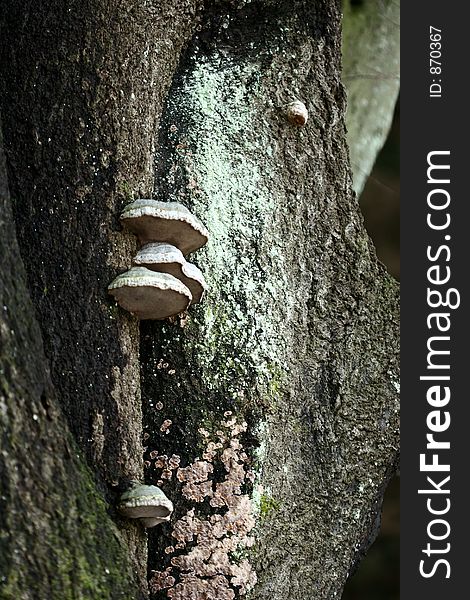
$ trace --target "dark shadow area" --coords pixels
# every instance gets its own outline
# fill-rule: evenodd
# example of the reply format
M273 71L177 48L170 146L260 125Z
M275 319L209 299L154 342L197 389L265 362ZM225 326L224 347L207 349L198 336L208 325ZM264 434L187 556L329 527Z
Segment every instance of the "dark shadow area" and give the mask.
M387 489L384 499L381 530L379 535L361 564L358 570L348 582L343 593L342 600L399 600L399 512L400 480L398 476L393 478Z

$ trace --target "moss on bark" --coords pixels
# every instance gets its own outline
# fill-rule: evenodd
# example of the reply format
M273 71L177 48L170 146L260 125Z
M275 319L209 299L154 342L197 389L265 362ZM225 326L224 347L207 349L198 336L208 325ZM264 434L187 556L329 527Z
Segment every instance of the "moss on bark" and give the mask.
M3 19L10 29L3 47L3 111L9 174L20 246L57 396L43 382L44 362L31 362L33 386L7 434L12 461L20 448L22 463L39 474L36 488L43 538L44 582L58 598L68 594L137 594L122 552L128 552L141 589L145 590L145 541L143 532L115 517L113 527L66 433L57 401L106 500L116 500L119 484L142 473L137 321L112 306L105 287L117 272L129 266L135 239L119 230L117 215L130 196L150 195L183 202L203 220L212 234L209 244L194 257L211 285L206 303L193 309L187 327L162 323L142 323L140 351L147 449L180 456L184 467L203 453L199 428L216 431L228 410L249 428L240 438L256 473L255 485L243 489L262 513L250 559L258 571L258 584L251 593L252 599L298 600L335 597L372 538L383 487L396 465L398 428L397 368L397 289L376 260L353 195L344 128L345 95L341 81L339 8L335 3L306 1L213 2L200 14L196 2L175 0L158 7L148 3L108 2L36 5L26 15L19 3L9 0ZM16 462L8 462L7 478L26 493L4 527L9 550L38 531L19 519L32 505L26 478L17 482ZM170 560L163 548L174 541L167 525L152 534L149 568L163 569ZM294 127L285 117L285 105L296 98L306 103L310 116L305 128ZM180 518L189 506L175 483L164 485ZM46 460L32 459L20 444L23 420L30 444L38 446ZM25 544L18 555L32 578L42 570L25 555ZM18 370L35 346L5 362ZM10 589L25 590L9 561ZM83 525L86 542L74 544L78 528ZM59 481L57 497L42 482ZM108 591L106 568L118 579ZM276 510L266 510L266 497L275 499ZM33 319L31 340L41 339ZM6 269L14 286L14 268ZM65 517L59 530L55 516ZM165 418L174 423L160 430ZM151 182L155 154L155 187ZM81 524L82 509L90 516Z
M53 600L139 598L138 583L132 570L124 539L108 514L108 508L95 486L92 475L85 464L60 412L44 355L41 334L26 286L26 276L17 245L5 170L2 137L0 126L0 253L2 268L0 287L0 444L0 598L7 600L49 599Z
M263 513L263 497L274 497L279 507L260 518L251 558L258 571L258 583L249 598L303 599L335 597L374 536L383 487L396 467L398 444L398 398L395 385L398 369L397 287L378 264L352 192L344 124L345 98L340 80L340 17L331 3L319 3L313 12L309 3L297 2L294 6L281 3L253 3L228 12L222 21L210 14L187 51L176 76L163 115L156 162L156 196L184 202L203 220L212 235L207 245L193 257L208 279L209 291L205 304L190 310L189 324L184 328L155 323L142 325L143 397L149 449L162 454L179 454L187 464L201 454L197 429L216 430L226 410L250 424L244 440L258 477L250 493L255 508ZM164 569L170 562L163 549L172 543L170 529L151 537L150 568ZM311 115L304 129L292 126L285 117L285 104L297 98L305 102ZM181 516L189 507L177 483L164 483ZM173 424L169 434L160 432L161 422L169 417ZM154 410L157 401L164 403L162 412ZM204 514L211 510L206 503L198 509ZM150 466L148 480L158 477ZM154 597L167 598L164 591Z

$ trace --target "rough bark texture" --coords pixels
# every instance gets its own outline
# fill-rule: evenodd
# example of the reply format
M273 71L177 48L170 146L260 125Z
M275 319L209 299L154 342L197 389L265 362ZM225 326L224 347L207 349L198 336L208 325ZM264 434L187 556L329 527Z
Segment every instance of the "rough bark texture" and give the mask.
M136 245L133 236L121 234L117 215L130 194L151 190L153 138L160 105L171 78L180 47L194 23L195 7L192 2L167 2L164 9L152 5L102 1L36 2L25 11L23 2L2 3L3 120L11 190L19 244L27 272L30 291L38 313L53 382L60 388L60 401L69 424L112 503L116 501L119 483L142 475L141 413L138 350L138 321L134 318L118 313L105 292L108 284L118 272L126 269ZM146 546L144 533L122 521L143 581L145 580Z
M192 0L172 0L160 5L124 1L36 2L27 9L12 0L2 6L2 107L9 178L19 243L57 397L72 433L86 456L105 499L113 504L126 481L142 475L138 322L115 306L106 295L106 285L129 266L136 239L120 231L117 217L124 202L138 196L183 201L211 230L211 242L194 257L211 286L206 302L191 309L188 323L142 323L140 352L148 481L158 482L177 505L173 522L152 531L148 567L158 573L171 566L170 592L153 575L151 589L154 598L203 597L200 586L217 585L206 597L223 600L250 587L250 598L297 599L339 597L346 578L373 538L383 489L396 464L398 420L397 377L397 288L376 260L352 192L344 125L345 96L341 81L341 36L339 7L331 1L213 2L201 9ZM204 535L171 551L181 520L192 507L199 522L213 524L224 517L231 502L244 506L242 545L255 533L257 543L191 563ZM178 470L178 479L155 468L155 455L178 455L183 468L207 454L207 439L226 440L233 433L232 458L215 456L212 489L202 503L194 502L182 482L187 473ZM113 514L144 592L145 534ZM285 105L296 98L306 103L311 117L303 129L286 121ZM242 474L244 483L216 507L217 482ZM253 589L249 563L257 571L258 583ZM233 530L221 532L220 540L231 541ZM47 598L64 598L56 591Z
M353 177L353 186L356 193L360 194L371 171L377 155L386 140L392 121L394 108L399 91L400 47L400 0L344 0L343 43L343 80L347 90L348 100L348 108L346 116L347 133Z
M182 456L189 463L201 456L200 426L209 432L222 428L225 410L250 423L245 442L258 476L252 493L261 517L257 530L257 544L250 556L260 580L250 598L299 599L335 597L372 538L384 485L394 469L398 444L397 349L397 288L375 258L352 193L343 119L346 99L340 82L339 15L332 3L300 3L266 6L261 19L258 5L250 5L221 19L209 14L182 61L167 102L158 144L156 196L185 202L207 224L213 236L196 261L208 279L210 290L206 303L192 311L186 328L157 324L143 324L143 394L150 434L149 451ZM297 98L305 102L311 114L306 128L295 128L285 119L284 105ZM173 553L166 557L163 548L175 542L156 533L149 558L156 568L168 567ZM173 500L181 502L181 514L193 505L183 502L180 483L168 488ZM174 435L159 431L164 419L173 421ZM217 513L206 501L199 506L201 515ZM161 472L150 463L149 479L156 481ZM160 413L153 408L158 400L165 406Z
M92 475L83 461L63 419L50 378L39 329L26 286L26 276L17 245L9 198L0 128L0 261L2 268L0 283L0 516L0 598L7 600L97 598L110 599L138 597L138 584L132 571L124 539L106 512L105 503L94 487Z

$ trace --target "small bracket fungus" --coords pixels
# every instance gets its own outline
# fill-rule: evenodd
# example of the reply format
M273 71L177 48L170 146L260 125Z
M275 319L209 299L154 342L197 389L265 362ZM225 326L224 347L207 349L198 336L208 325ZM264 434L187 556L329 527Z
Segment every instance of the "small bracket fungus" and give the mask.
M305 105L301 101L297 100L290 103L286 108L286 114L289 121L291 123L298 126L304 126L308 119L308 111Z
M192 304L200 302L204 293L207 288L202 272L194 265L186 261L181 251L177 248L169 244L148 243L139 251L134 259L135 264L146 268L150 270L169 274L180 280L190 291L192 295Z
M182 204L175 202L163 202L151 199L140 199L132 202L125 207L120 217L123 224L131 231L136 234L141 245L151 242L165 242L177 247L185 255L203 246L208 241L208 231L200 221Z
M118 507L120 514L126 517L139 520L145 528L149 528L164 522L168 522L173 511L173 505L160 488L155 486L141 484L138 482L133 482L131 488L122 494Z
M128 271L116 277L108 287L108 292L115 297L121 307L136 315L139 319L152 319L159 320L179 314L187 309L192 300L191 292L183 283L170 274L152 271L143 267L133 267Z

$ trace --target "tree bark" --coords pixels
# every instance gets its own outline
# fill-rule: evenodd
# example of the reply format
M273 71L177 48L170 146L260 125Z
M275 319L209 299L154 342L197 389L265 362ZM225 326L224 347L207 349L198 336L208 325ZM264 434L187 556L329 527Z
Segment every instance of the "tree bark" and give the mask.
M353 188L359 196L374 165L376 157L386 140L391 126L400 85L400 24L400 0L344 0L343 37L343 80L348 96L348 107L346 115L347 137L353 174Z
M141 434L145 436L146 481L159 484L176 505L172 523L151 530L148 562L144 531L111 513L144 595L147 561L153 598L232 598L247 591L250 598L297 599L338 597L349 574L373 538L383 490L396 465L398 444L397 351L397 287L377 262L352 193L344 124L345 96L341 81L341 32L339 7L330 1L214 2L203 7L188 0L172 0L158 7L150 3L109 2L36 3L25 10L12 0L5 3L2 18L2 109L9 181L20 249L58 404L104 498L112 507L129 479L143 477ZM187 322L142 322L140 346L138 320L114 306L105 289L115 275L129 267L137 242L117 224L119 211L129 198L150 197L184 202L211 231L210 242L195 257L211 288L204 303L191 309ZM286 119L286 105L297 98L305 103L310 113L306 127L296 127ZM120 597L111 587L100 596L77 583L76 597ZM47 452L51 462L60 466L64 453L54 444ZM66 548L77 524L71 523L57 546ZM56 587L42 597L61 598L60 580L50 576ZM68 497L61 489L56 502L64 512ZM64 426L55 420L52 427L59 439ZM14 521L10 530L21 532L21 525Z
M153 137L159 108L177 62L178 50L194 25L195 8L191 2L166 3L165 8L105 1L37 2L25 11L23 3L5 2L2 8L2 108L9 175L19 245L26 268L30 292L39 317L53 383L60 389L59 400L68 423L111 504L115 504L123 483L142 476L141 412L138 350L138 321L128 315L118 315L106 292L107 285L128 262L135 247L134 237L119 232L118 211L131 192L149 190L151 180ZM123 521L119 525L128 542L133 561L144 586L146 573L146 542L144 532Z
M92 475L83 460L63 418L50 377L39 328L26 286L26 276L15 237L4 162L2 133L0 127L0 259L2 267L0 282L0 432L1 445L0 462L0 598L7 600L49 598L119 598L142 597L124 545L125 539L108 515L105 503L95 487Z

